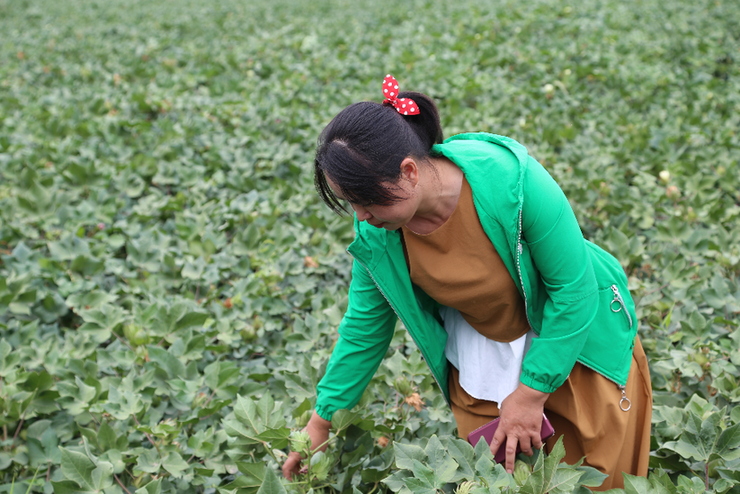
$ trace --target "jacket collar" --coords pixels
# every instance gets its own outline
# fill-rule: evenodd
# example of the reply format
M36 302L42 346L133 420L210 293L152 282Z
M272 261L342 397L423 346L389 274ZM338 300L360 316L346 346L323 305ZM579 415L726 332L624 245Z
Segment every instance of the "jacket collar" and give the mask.
M509 218L515 223L519 222L515 213L521 207L523 179L528 153L525 147L513 139L504 136L482 132L476 133L464 133L449 137L441 144L437 144L433 146L430 153L434 156L445 156L451 159L462 169L474 189L474 195L477 188L475 183L471 182L471 175L481 178L485 183L489 180L490 170L483 171L471 169L475 166L468 164L466 160L455 160L462 146L467 147L464 141L477 141L481 143L488 143L505 148L514 155L519 165L516 170L507 170L511 175L509 182L511 186L513 213ZM390 231L373 227L364 222L359 222L355 214L354 219L355 240L347 247L348 252L370 269L374 268L383 255L390 251L394 251L401 247L401 234L397 231ZM516 242L518 238L518 227L512 225L517 233L511 241ZM484 211L492 208L484 206ZM476 202L477 207L481 204Z

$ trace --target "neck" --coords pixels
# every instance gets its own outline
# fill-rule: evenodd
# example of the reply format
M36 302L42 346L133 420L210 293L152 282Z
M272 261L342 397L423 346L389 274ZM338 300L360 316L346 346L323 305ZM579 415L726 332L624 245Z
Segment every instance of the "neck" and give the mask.
M446 222L455 210L459 199L463 176L462 170L447 158L437 157L430 158L431 166L426 168L419 185L419 205L414 216L405 226L413 231L422 234L430 233Z

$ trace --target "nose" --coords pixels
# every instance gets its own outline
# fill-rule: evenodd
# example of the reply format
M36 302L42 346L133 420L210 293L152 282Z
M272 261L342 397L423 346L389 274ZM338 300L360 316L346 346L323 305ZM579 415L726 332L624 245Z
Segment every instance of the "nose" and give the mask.
M361 205L353 204L353 207L359 220L362 221L366 221L372 218L372 214L365 208Z

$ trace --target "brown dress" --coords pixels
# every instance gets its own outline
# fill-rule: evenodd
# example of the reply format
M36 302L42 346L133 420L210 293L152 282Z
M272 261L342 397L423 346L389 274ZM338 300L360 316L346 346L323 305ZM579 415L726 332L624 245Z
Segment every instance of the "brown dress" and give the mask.
M508 342L519 338L529 330L523 300L503 262L480 225L474 206L470 186L464 179L457 208L446 222L430 234L420 236L404 227L403 232L412 280L440 304L455 308L476 331L495 341ZM652 395L647 359L640 342L636 339L626 393L631 402L630 411L622 411L619 406L622 395L616 384L577 362L565 383L550 395L545 405L545 412L557 434L546 443L547 451L551 449L558 437L563 436L566 453L565 462L574 463L586 456L584 463L610 475L597 491L623 486L622 472L638 475L647 475L650 446ZM466 438L468 433L500 415L497 402L474 399L460 386L458 370L451 366L449 384L452 406L460 437Z

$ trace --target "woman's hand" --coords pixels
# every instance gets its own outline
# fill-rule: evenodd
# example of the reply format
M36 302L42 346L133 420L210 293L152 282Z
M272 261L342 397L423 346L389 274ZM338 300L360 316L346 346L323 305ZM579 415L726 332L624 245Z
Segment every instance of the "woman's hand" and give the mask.
M320 450L322 451L326 449L331 426L331 422L323 419L315 411L304 429L308 434L311 440L310 451ZM290 452L285 462L282 467L283 474L286 479L291 480L293 475L299 473L302 459L298 452Z
M523 453L529 456L533 454L533 447L538 449L542 447L541 433L544 405L548 398L549 394L538 391L520 383L516 390L507 397L500 405L500 422L491 443L491 450L495 456L501 444L506 444L506 455L505 468L509 473L513 473L517 445L518 443Z

